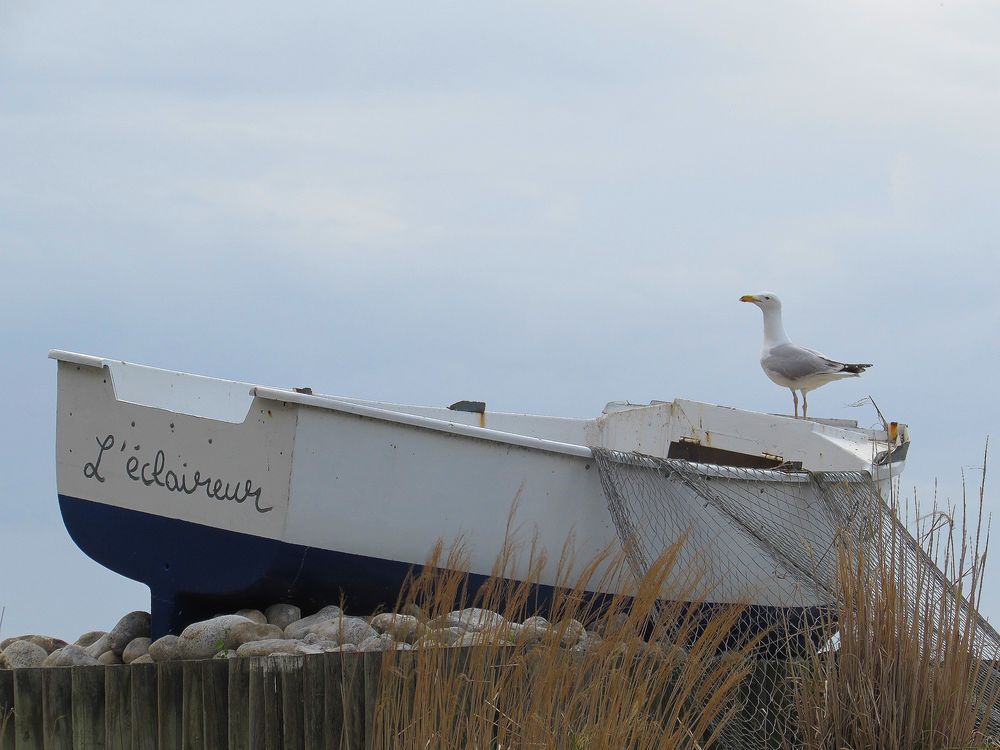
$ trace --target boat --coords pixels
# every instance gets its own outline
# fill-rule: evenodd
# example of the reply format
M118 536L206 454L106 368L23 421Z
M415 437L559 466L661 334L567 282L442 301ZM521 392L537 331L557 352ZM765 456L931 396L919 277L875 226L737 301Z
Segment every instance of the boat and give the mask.
M593 418L552 417L488 411L484 402L463 400L447 406L410 406L315 393L309 388L275 387L195 375L55 349L48 355L58 363L56 461L59 505L68 532L82 551L102 565L150 587L153 637L178 632L186 625L232 607L261 607L280 601L297 604L308 612L343 599L355 613L393 605L408 573L424 562L435 541L464 538L473 585L486 579L502 549L514 499L517 523L555 556L537 583L543 592L558 583L555 559L572 534L577 558L586 559L619 542L620 535L595 466L595 448L681 461L716 471L739 469L769 473L791 466L816 471L864 471L886 486L903 470L910 436L905 425L893 423L869 430L847 420L799 419L682 399L645 403L612 402ZM754 606L763 612L809 611L819 605L793 586L763 576ZM738 595L718 587L720 603Z

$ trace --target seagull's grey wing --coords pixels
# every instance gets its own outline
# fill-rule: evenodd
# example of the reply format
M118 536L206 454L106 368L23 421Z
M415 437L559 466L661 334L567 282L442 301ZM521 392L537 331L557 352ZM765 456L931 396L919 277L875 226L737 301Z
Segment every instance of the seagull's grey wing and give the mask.
M772 348L766 356L761 359L761 364L764 369L785 378L793 380L814 375L840 372L844 369L844 365L833 361L817 352L791 344L782 344Z

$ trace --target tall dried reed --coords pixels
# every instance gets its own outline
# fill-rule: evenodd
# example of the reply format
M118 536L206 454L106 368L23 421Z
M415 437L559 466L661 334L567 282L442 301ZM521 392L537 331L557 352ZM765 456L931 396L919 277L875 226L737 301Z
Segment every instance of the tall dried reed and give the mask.
M697 606L662 603L664 591L675 601L697 602L694 589L670 590L670 584L683 538L665 551L642 580L619 585L613 594L599 601L585 592L608 589L609 581L628 580L621 557L606 552L577 567L569 543L559 559L557 579L547 611L551 627L516 626L534 611L537 581L546 562L544 553L531 544L524 567L518 565L518 548L508 544L485 585L473 593L467 576L456 571L467 569L467 557L461 542L446 549L439 543L420 574L413 578L397 609L416 606L425 625L440 624L446 614L465 603L502 614L503 620L488 620L476 646L465 649L423 647L412 651L388 652L383 663L374 726L374 748L486 749L517 748L687 748L710 748L735 710L732 699L749 669L747 658L753 643L723 653L722 646L738 623L743 606L717 607L709 617ZM601 635L578 642L582 626ZM522 582L513 581L512 570L522 570Z
M994 747L1000 684L997 633L978 616L989 536L988 523L984 528L985 456L983 478L971 520L964 488L961 507L945 514L935 508L923 517L914 503L917 532L912 538L893 521L900 513L897 500L890 500L891 514L879 514L870 527L849 529L838 551L839 587L831 649L813 653L798 685L797 702L803 745L808 750L896 750Z

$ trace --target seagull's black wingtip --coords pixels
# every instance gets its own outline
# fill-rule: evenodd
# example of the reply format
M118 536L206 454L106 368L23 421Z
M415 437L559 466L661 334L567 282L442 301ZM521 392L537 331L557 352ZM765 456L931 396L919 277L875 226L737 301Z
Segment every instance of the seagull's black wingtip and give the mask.
M845 364L842 371L854 374L861 374L867 369L873 366L872 364L864 364L859 363L855 364Z

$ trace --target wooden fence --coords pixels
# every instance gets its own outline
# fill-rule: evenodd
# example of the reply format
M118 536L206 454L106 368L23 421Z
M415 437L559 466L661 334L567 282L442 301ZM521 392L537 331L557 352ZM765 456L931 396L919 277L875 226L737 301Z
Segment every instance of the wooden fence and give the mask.
M198 750L250 750L280 748L311 750L362 750L369 746L382 657L381 652L247 658L124 665L0 670L0 750Z

